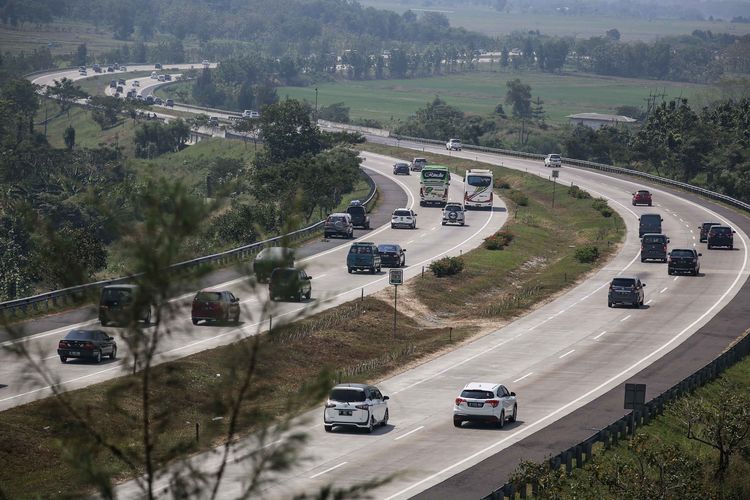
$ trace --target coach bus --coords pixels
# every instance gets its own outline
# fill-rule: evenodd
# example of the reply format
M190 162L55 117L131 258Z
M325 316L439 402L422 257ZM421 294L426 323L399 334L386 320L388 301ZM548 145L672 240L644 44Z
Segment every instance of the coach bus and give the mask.
M432 204L436 204L444 206L448 199L450 183L450 172L447 167L441 166L430 165L424 167L420 174L420 206Z
M493 204L493 174L491 170L481 169L475 169L471 170L467 170L464 179L464 205L466 209L491 209Z

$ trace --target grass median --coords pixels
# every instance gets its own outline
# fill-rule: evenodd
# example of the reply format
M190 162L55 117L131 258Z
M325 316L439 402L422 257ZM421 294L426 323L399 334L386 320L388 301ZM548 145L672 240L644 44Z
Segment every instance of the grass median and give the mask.
M516 236L504 250L477 249L463 255L467 269L455 277L435 278L427 273L405 285L399 310L397 335L392 334L393 311L388 290L331 308L291 324L274 328L274 335L262 335L260 373L250 399L243 403L242 414L253 415L258 406L278 417L291 410L287 403L299 393L302 381L314 379L323 369L336 381L371 381L383 378L416 363L420 363L499 325L496 319L510 317L547 298L604 262L624 233L624 225L616 214L606 218L592 207L592 201L570 197L562 186L558 186L554 211L551 207L551 184L546 180L500 168L494 170L511 188L498 191L503 198L520 200L524 205L509 201L510 219L506 228ZM160 415L169 415L168 421L159 426L160 444L155 451L159 464L218 445L226 428L226 411L219 400L233 385L229 363L240 349L234 344L204 351L157 367L159 384L151 388L152 399L158 402ZM80 432L56 401L50 398L0 412L0 428L13 430L0 442L0 482L6 495L15 498L57 496L64 492L74 495L84 493L87 488L73 466L80 457L69 452L68 443L81 441ZM96 416L97 431L119 445L139 451L139 384L135 376L127 375L68 393L75 408ZM88 453L113 477L128 478L133 473L108 452L93 446ZM581 264L574 260L575 246L598 243L603 253L596 263ZM439 161L459 171L479 163L441 157ZM250 434L259 424L249 417L240 420L241 434ZM309 409L313 403L301 399L294 411ZM111 404L114 394L122 411ZM200 423L200 436L196 439L195 424ZM444 300L448 295L462 300Z

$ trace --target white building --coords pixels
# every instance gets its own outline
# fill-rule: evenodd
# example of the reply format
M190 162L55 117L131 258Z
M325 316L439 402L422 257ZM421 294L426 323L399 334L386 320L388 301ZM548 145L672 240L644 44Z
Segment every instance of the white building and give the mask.
M569 115L567 117L572 125L576 125L581 124L596 130L604 126L615 126L619 124L624 124L629 125L634 123L638 120L625 116L595 113L581 113L577 114Z

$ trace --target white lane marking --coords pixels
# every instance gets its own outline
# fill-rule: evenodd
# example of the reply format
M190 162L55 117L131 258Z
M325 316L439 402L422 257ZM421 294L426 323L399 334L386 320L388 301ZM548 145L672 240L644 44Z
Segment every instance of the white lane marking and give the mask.
M325 273L315 276L318 278L322 278L329 275L327 274L329 273Z
M625 321L631 317L631 315L628 315L626 316L620 320L620 322L624 322Z
M694 233L695 232L691 229L690 228L690 233Z
M743 276L745 272L739 271L733 282L717 300L701 315L665 343L637 361L577 398L563 405L537 420L526 422L527 425L520 429L476 452L413 484L386 498L385 500L391 500L404 494L466 463L511 440L515 440L522 432L530 436L532 430L542 427L544 423L603 389L609 386L668 348L696 325L712 313L729 294ZM747 266L748 256L746 251L743 260L742 271ZM740 235L744 244L744 238Z
M397 441L408 436L413 433L418 431L424 428L424 426L420 426L416 428L394 439L394 441Z
M336 469L348 463L349 462L343 462L339 464L323 471L312 476L310 476L310 479L314 479L320 476Z
M684 222L684 221L681 217L680 220L679 218L680 222Z
M41 359L44 360L46 360L44 361L58 357L58 355L57 354L53 354L55 355L48 356L44 358Z
M601 333L594 337L594 340L600 339L599 338L607 333L606 329L605 331L602 331Z
M534 372L529 372L529 373L513 381L513 383L516 383L532 375L533 373Z
M645 304L647 305L651 303L653 300L654 299L649 299Z
M575 349L573 349L560 356L559 355L559 359L561 359L575 352Z
M668 287L664 287L659 293L661 294L665 292L667 289L668 291Z
M430 231L434 231L434 230L438 229L438 226L435 226L431 228Z
M676 281L679 277L680 276L675 276L673 280L674 281Z
M408 241L404 244L408 244L406 245L413 243L414 241L413 239Z

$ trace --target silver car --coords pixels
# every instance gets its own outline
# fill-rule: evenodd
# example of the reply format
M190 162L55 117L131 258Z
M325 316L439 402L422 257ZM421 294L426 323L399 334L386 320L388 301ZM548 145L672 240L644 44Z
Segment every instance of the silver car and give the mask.
M442 225L445 225L449 223L455 224L459 224L464 227L465 221L465 212L464 207L462 204L455 202L449 202L444 206L442 213Z
M344 426L365 429L372 433L377 425L386 426L389 419L388 396L383 396L377 387L364 384L348 383L335 385L332 389L324 408L324 427L326 432L331 432L335 426Z

